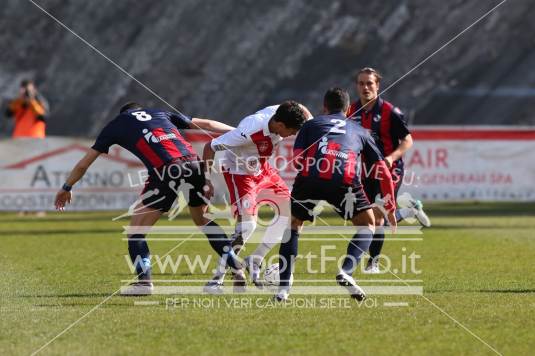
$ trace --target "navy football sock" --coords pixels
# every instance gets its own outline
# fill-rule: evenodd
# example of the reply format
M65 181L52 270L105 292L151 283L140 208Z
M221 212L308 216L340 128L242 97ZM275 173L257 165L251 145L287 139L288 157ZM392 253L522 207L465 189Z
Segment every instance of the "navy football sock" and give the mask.
M377 259L377 258L381 253L384 242L384 227L382 226L378 226L374 235L373 234L373 239L370 245L369 250L370 258L367 265L371 264L372 260Z
M284 234L283 241L280 246L279 255L279 268L280 287L288 287L291 274L293 270L293 266L298 252L298 245L299 231L287 229ZM288 234L290 235L288 239Z
M370 246L371 241L373 237L372 232L369 228L360 228L354 236L348 246L347 250L347 254L343 262L342 266L342 270L346 273L350 275L353 273L361 258L362 254L366 252Z
M211 221L205 225L203 231L206 235L210 244L215 251L222 257L226 260L228 266L234 269L241 269L241 264L238 262L237 257L232 248L231 241L226 235L223 230L218 224L213 221Z
M128 243L128 249L130 257L132 262L135 267L137 275L139 280L151 280L151 271L150 252L147 243L145 239L145 235L141 234L135 234L129 236Z

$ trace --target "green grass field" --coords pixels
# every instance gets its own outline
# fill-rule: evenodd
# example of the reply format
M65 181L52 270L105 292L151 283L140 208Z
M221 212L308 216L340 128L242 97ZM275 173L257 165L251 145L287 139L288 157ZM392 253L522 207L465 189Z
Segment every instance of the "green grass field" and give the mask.
M384 253L392 256L393 266L400 265L402 249L422 255L416 266L423 272L418 275L405 274L402 279L422 279L423 295L370 295L371 304L359 306L355 303L331 308L268 305L269 296L188 296L194 298L212 301L211 306L197 307L183 302L172 308L166 308L166 296L134 297L109 296L121 286L121 281L132 277L124 257L127 252L121 233L125 221L112 222L113 213L50 213L45 218L23 217L5 213L0 215L2 276L0 280L0 354L32 354L102 302L99 307L43 348L41 354L231 354L283 354L296 353L319 354L493 354L491 347L503 354L532 354L535 349L535 270L532 265L535 254L535 204L491 204L445 205L428 205L434 227L423 231L423 241L386 241ZM170 254L208 255L212 252L206 241L184 242ZM328 263L326 273L315 275L306 274L306 262L299 261L295 279L325 279L334 286L335 262ZM154 271L154 279L207 279L209 274L190 274L184 265L174 273ZM336 246L338 255L345 250L346 242L338 241L302 241L300 253L319 252L322 243ZM177 245L177 241L150 241L151 253L163 255ZM370 276L357 272L356 278L362 281L394 278L389 274ZM342 304L348 297L344 295L326 296ZM134 301L154 301L159 305L134 305ZM244 304L240 307L226 305L237 298ZM383 303L407 303L409 306L387 306ZM326 220L339 225L340 220L333 216ZM179 223L188 223L185 216ZM321 296L306 296L311 299Z

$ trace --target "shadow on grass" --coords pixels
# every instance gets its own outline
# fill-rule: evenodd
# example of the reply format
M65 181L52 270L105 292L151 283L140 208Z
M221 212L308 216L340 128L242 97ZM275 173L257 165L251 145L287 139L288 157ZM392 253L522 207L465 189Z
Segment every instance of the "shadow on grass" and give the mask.
M494 217L535 216L535 203L509 203L505 202L499 203L456 203L434 204L429 204L424 207L426 212L431 218L436 217Z
M484 293L507 294L530 294L535 293L535 289L481 289L477 290L451 289L426 289L424 294L430 294L453 293Z
M533 229L533 225L514 225L510 226L498 225L485 224L475 225L469 226L471 225L449 225L435 224L430 229L440 229L453 230L457 229L462 230L468 230L475 229L473 230L486 229L498 230L527 229ZM425 233L428 229L427 228L422 230Z
M535 293L535 289L499 289L495 290L489 289L483 289L478 291L478 292L487 293L501 293L520 294L526 294Z

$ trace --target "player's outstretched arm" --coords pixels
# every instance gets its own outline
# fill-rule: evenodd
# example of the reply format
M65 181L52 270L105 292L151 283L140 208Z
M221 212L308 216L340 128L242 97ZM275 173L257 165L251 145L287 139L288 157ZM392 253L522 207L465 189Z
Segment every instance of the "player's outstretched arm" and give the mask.
M234 129L234 127L228 125L217 121L213 120L198 118L192 118L190 128L193 129L200 129L209 131L217 133L225 133L230 131Z
M413 145L413 140L411 134L407 134L404 138L399 141L399 145L396 150L392 152L389 156L385 157L385 161L390 169L392 165L392 164L404 155Z
M65 205L71 202L72 194L70 190L74 184L75 184L83 177L87 170L96 159L101 153L91 148L87 153L75 166L71 172L64 185L58 192L55 199L55 206L57 210L64 210Z

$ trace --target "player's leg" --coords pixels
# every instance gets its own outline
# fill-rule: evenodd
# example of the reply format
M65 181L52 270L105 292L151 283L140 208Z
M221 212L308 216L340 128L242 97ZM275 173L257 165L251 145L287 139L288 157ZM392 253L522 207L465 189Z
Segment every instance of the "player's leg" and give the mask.
M309 213L316 207L310 200L319 198L315 194L320 192L312 181L308 179L297 179L294 183L291 195L291 221L290 228L286 229L282 239L279 251L279 280L280 280L278 293L273 297L278 301L283 301L289 298L290 285L291 277L295 267L295 261L298 251L298 243L299 235L302 229L304 221L313 221L314 216Z
M374 208L373 211L376 226L375 231L373 238L369 247L369 257L365 271L365 273L374 274L381 273L379 266L379 260L384 243L385 235L385 219L383 214L381 210L377 208Z
M340 270L336 278L337 283L348 291L351 297L360 301L365 299L366 297L364 290L356 283L352 275L359 263L362 256L368 249L373 238L374 226L374 215L372 209L368 209L359 213L353 217L352 222L357 228L357 232L353 237L348 245L347 253Z
M233 214L237 218L236 231L230 240L233 258L237 259L237 255L244 241L252 235L256 226L256 220L253 218L241 220L241 216L247 216L247 212L251 211L249 203L250 198L245 197L254 187L252 180L247 175L233 175L227 172L223 173L229 191ZM227 270L228 262L223 255L219 260L214 274L204 287L204 292L211 294L218 294L222 293L222 287ZM233 277L236 292L242 292L245 287L245 275L241 269L234 269ZM210 223L215 225L215 222Z
M373 237L375 229L375 221L374 214L372 209L367 209L360 212L354 216L351 220L353 224L357 229L357 231L348 245L346 258L344 260L340 271L351 276L358 265L363 254L367 252Z
M378 266L378 260L380 256L384 242L384 222L385 220L383 214L380 209L376 207L372 210L375 218L375 224L376 228L369 249L369 253L370 257L367 262L365 273L380 273ZM371 203L375 203L377 199L381 197L380 183L378 180L371 178L366 178L363 183L366 195Z
M399 222L403 220L408 220L416 218L421 225L425 227L431 227L431 222L428 216L423 209L423 205L421 201L413 198L408 194L403 194L398 198L398 193L401 186L403 182L404 172L403 168L395 168L392 173L392 176L394 180L395 188L396 201L398 202L398 208L396 211L396 220Z
M256 199L257 203L257 207L263 203L270 204L274 211L274 217L271 224L267 226L261 241L253 252L243 260L254 284L258 287L263 287L260 278L260 272L262 263L265 257L275 246L281 242L284 232L288 229L290 222L290 193L285 183L276 171L270 169L259 184L257 189L258 193Z
M212 247L221 257L225 259L227 265L233 269L238 270L242 268L234 252L231 247L231 241L226 235L223 229L214 221L206 218L207 206L205 202L202 198L206 181L203 167L201 162L194 161L185 163L186 169L183 170L186 172L192 172L182 177L190 184L194 187L189 192L189 199L188 204L191 217L193 221L201 230L207 236L208 240Z
M151 278L150 252L145 237L150 227L152 227L158 220L162 214L161 211L146 207L141 207L131 219L130 228L137 230L135 234L128 235L128 248L131 260L136 269L139 281L146 280L150 282Z
M304 221L301 219L292 215L291 222L291 227L285 231L280 247L279 254L279 289L274 298L278 301L283 301L288 299L289 295L291 277L295 268L295 259L298 253L298 243L299 235L302 229Z
M207 205L203 204L196 206L189 205L189 211L193 221L207 237L210 244L214 250L226 263L226 265L233 269L238 270L242 268L231 246L231 241L227 236L224 231L215 221L207 219L204 215L207 213Z
M361 185L356 187L349 191L347 187L340 187L333 189L327 201L337 208L338 214L343 218L348 211L344 211L344 202L350 201L354 201L351 211L351 220L357 231L349 243L347 248L347 252L336 278L337 283L348 291L352 298L362 301L365 297L365 293L356 283L352 276L363 254L368 251L375 229L375 221L373 211L370 203ZM349 192L352 196L348 196Z
M156 174L151 174L148 178L141 196L145 198L132 210L136 213L131 217L130 228L130 232L134 232L128 235L128 248L129 254L138 278L138 282L133 283L127 288L122 290L120 294L127 295L142 295L151 294L153 287L151 280L151 271L150 251L145 237L146 235L164 212L168 211L176 197L175 193L169 189L168 183L164 178L163 180ZM154 194L145 194L150 191Z
M404 220L411 223L416 219L422 226L427 227L431 227L431 223L430 219L423 209L423 204L420 200L412 198L409 194L402 194L398 202L399 207L396 211L396 218L398 222Z
M261 178L248 175L237 175L227 174L225 178L237 220L232 240L232 246L237 255L240 253L257 228L256 199L258 184ZM233 289L235 293L245 293L246 281L242 271L237 272L233 272ZM258 276L253 274L252 278L257 286ZM245 260L244 265L247 270L252 271Z

